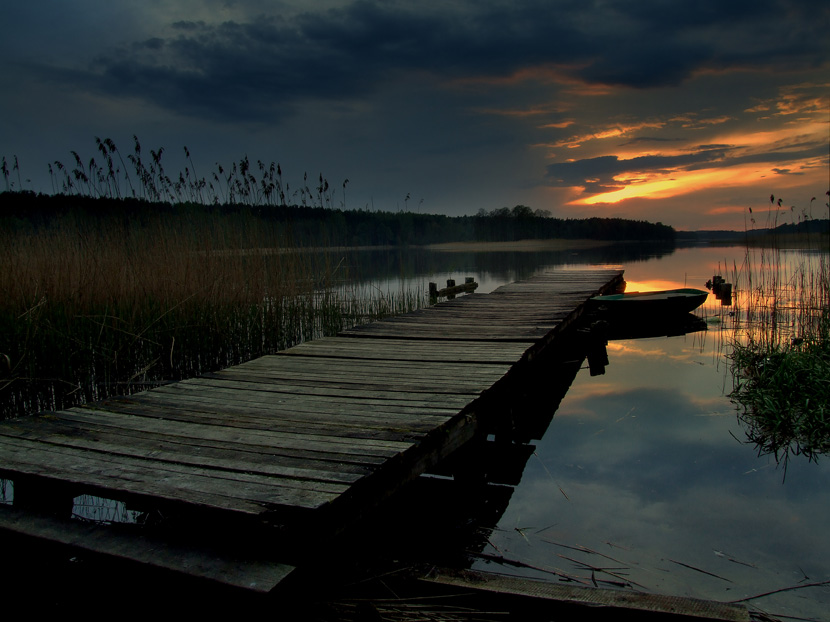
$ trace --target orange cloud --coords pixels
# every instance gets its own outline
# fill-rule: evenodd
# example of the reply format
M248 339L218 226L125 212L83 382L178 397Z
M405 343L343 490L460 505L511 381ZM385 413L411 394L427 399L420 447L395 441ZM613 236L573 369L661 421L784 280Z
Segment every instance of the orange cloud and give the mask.
M552 149L562 147L573 148L581 146L585 143L591 141L628 136L637 132L643 129L658 129L662 128L664 124L660 122L652 122L648 121L634 124L618 124L598 129L597 131L569 137L555 143L551 144Z
M797 130L790 125L767 131L745 132L736 132L713 136L710 142L722 144L738 145L745 148L762 147L764 151L781 150L790 147L797 147L802 143L810 141L826 141L827 137L828 127L826 120L821 121L809 119L799 123Z
M746 110L746 112L768 112L776 110L771 116L810 115L818 113L823 116L827 114L826 90L830 87L830 83L801 83L780 88L778 97L760 101L757 105Z
M673 117L669 122L678 123L682 127L686 129L701 129L709 126L718 125L734 119L729 116L723 116L707 118L702 118L695 114L691 113L690 114Z
M777 175L769 165L748 164L721 168L714 168L691 171L674 170L668 173L644 173L640 174L632 173L614 177L614 180L627 185L621 189L578 199L569 204L574 205L589 205L617 203L626 199L639 198L662 199L696 192L717 187L734 187L752 185L769 185L769 178L776 177L775 185L779 188L795 185L794 180L787 180L787 176ZM804 183L801 178L798 183Z
M542 129L550 128L559 129L563 129L568 127L574 124L576 122L572 119L571 119L557 123L550 123L539 126L541 130Z

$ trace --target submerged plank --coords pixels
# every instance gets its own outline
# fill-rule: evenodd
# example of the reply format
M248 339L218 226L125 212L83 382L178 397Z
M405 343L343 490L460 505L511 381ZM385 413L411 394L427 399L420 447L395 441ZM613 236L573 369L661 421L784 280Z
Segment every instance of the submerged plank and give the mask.
M589 607L589 611L595 611L597 607L619 610L621 615L631 615L636 612L657 614L685 619L693 618L734 622L750 622L750 616L747 608L742 605L718 602L686 597L642 593L618 589L606 589L570 586L485 572L433 568L422 580L434 583L506 596L514 596Z
M195 548L174 543L168 540L115 531L102 526L78 521L62 520L51 517L20 512L10 508L1 508L0 513L0 530L9 532L40 540L45 540L84 551L137 562L143 565L192 576L261 593L269 592L295 570L294 566L271 559L267 556L223 550L207 546Z

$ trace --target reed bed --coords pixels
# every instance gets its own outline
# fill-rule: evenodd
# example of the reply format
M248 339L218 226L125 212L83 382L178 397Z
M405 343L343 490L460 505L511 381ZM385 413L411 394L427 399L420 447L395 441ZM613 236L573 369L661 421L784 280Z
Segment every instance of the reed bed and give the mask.
M761 245L747 245L741 266L733 264L729 277L735 286L734 327L728 356L734 384L730 397L741 410L740 416L750 441L756 444L760 454L769 454L785 466L792 455L803 455L813 461L830 450L830 239L826 234L792 239L771 238ZM785 250L786 246L797 246L799 251Z
M68 215L45 227L2 227L0 253L4 267L0 279L0 413L3 418L92 401L212 371L338 331L361 322L413 309L425 304L425 296L413 291L394 295L351 285L349 270L336 250L314 251L294 247L287 231L243 213L196 219L187 215L146 216L142 222Z

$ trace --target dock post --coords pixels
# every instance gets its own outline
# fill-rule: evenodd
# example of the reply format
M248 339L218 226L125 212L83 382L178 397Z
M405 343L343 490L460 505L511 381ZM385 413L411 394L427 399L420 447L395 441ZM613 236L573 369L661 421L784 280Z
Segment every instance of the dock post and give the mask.
M721 301L722 306L732 306L732 283L722 283L720 286L719 297Z

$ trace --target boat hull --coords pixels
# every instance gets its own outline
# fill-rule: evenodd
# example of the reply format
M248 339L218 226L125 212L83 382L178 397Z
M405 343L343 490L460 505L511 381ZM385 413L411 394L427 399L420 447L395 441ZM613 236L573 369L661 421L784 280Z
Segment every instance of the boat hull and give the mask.
M659 317L673 316L691 312L703 304L709 295L709 291L686 288L653 292L636 292L599 296L589 299L587 305L589 310L614 316Z

